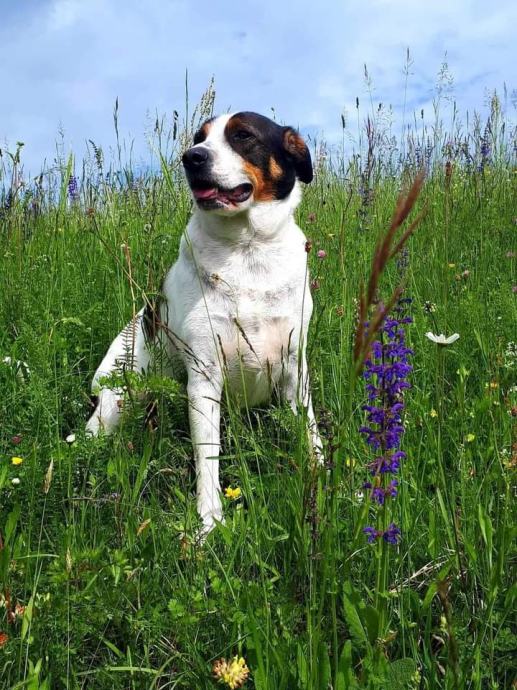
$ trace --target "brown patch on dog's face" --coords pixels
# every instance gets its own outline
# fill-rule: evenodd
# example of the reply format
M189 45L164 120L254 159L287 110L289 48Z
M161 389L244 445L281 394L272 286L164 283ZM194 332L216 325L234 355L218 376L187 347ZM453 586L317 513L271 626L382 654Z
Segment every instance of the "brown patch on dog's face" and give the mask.
M213 122L215 118L211 118L206 120L194 136L193 143L195 145L202 143L208 136Z
M280 126L271 120L258 114L249 112L240 112L230 118L225 129L225 136L230 146L243 160L243 168L253 187L253 193L255 201L265 201L285 199L293 189L297 177L306 184L312 180L312 167L310 153L301 136L293 128Z
M266 176L261 168L247 161L244 161L243 166L246 173L253 187L253 196L256 201L269 201L275 199L275 192L273 182L274 181Z
M277 180L282 176L283 172L282 168L277 162L272 155L269 162L269 169L270 175L273 180Z

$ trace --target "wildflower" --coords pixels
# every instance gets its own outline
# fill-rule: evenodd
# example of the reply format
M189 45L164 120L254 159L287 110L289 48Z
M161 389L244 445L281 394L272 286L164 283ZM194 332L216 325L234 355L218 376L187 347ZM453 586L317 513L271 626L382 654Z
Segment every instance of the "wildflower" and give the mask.
M241 688L249 677L249 670L243 657L236 656L230 661L223 658L214 662L212 669L213 674L220 684L226 684L230 689Z
M401 530L393 523L391 523L388 528L383 534L382 536L385 542L389 544L395 545L399 542L401 534Z
M436 335L431 332L426 332L425 336L430 340L441 346L449 345L457 341L460 337L458 333L454 333L452 336L447 337L443 334Z
M69 445L73 444L76 440L76 438L75 434L71 433L65 439L65 440Z
M318 290L320 287L320 282L316 279L315 279L311 281L310 286L312 291Z
M326 251L322 249L319 249L317 253L317 258L321 259L325 259L327 255Z
M448 263L448 267L452 269L456 267L456 264L454 263Z
M512 251L508 251L506 254L506 258L516 258L517 256L517 252Z
M429 414L432 418L436 418L438 415L437 411L433 408L429 413Z
M472 443L475 439L476 438L475 434L471 433L469 433L465 438L466 442L468 443Z
M11 463L16 466L21 465L23 462L23 458L15 456L11 458Z
M363 376L367 382L366 389L369 403L362 407L366 414L366 423L358 430L365 435L367 444L377 452L377 456L367 466L373 478L372 482L366 482L362 487L370 489L372 501L383 506L387 498L393 498L397 495L398 483L396 479L388 480L387 475L397 473L401 462L406 456L405 452L400 450L401 439L404 432L402 414L404 409L403 394L410 385L406 379L412 369L407 359L414 352L405 345L404 325L412 322L411 318L403 315L410 299L400 299L395 309L396 316L386 318L382 326L379 339L372 343L370 353L365 363L365 370ZM363 529L370 544L382 537L387 544L397 544L401 531L393 524L385 531L379 531L372 527L367 527Z
M462 278L467 279L470 275L470 271L468 270L464 270L461 275Z
M0 632L0 648L4 646L7 643L8 639L9 639L7 634L2 632Z
M375 543L377 539L382 538L387 544L396 545L399 543L401 535L401 530L392 522L385 531L376 529L370 526L363 528L363 532L367 535L367 542L371 544Z
M517 285L513 285L512 288L512 292L513 294L517 294Z
M14 611L14 616L20 618L24 615L26 607L18 603L16 603Z
M11 442L13 445L17 445L21 443L22 440L22 436L18 434L13 436L12 435Z
M425 301L423 306L423 310L427 313L432 313L436 312L436 304L433 303L429 301Z
M369 544L375 543L376 539L380 537L383 533L370 526L366 526L368 527L363 528L363 532L367 535L367 540Z
M68 192L69 198L73 201L78 200L79 194L77 178L73 175L69 177L68 186Z
M17 486L20 485L21 480L17 477L16 477L12 479L11 482L13 486Z
M225 490L225 497L229 499L234 501L239 499L241 497L242 493L240 487L233 488L228 486Z

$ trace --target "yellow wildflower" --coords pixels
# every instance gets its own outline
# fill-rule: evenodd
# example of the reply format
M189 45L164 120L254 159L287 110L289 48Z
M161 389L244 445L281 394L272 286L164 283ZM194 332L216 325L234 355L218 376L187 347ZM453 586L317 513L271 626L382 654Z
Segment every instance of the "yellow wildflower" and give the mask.
M437 412L434 408L432 409L431 409L429 413L430 417L435 418L439 415L438 414Z
M238 500L241 496L242 493L240 487L233 488L228 486L225 490L225 497L229 499L230 500Z
M456 264L454 263L448 263L448 267L452 269L453 268L455 268Z
M23 458L15 456L11 458L11 463L14 465L19 465L23 463Z
M242 687L246 681L249 675L249 670L243 657L236 656L230 661L223 658L214 662L212 670L214 676L218 681L220 683L224 683L233 690Z
M352 468L356 465L356 461L355 458L349 457L347 457L345 461L345 465L348 467Z
M475 435L476 434L471 433L467 434L466 439L465 439L467 443L470 443L474 441L476 437Z

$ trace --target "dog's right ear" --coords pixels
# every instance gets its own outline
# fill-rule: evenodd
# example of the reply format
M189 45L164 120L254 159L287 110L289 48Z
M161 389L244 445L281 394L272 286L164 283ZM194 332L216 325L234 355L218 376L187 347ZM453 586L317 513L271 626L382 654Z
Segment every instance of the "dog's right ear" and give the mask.
M290 127L285 127L283 135L283 145L289 160L293 163L297 177L304 183L310 183L313 178L313 172L311 156L308 148L305 142L299 133L294 129Z

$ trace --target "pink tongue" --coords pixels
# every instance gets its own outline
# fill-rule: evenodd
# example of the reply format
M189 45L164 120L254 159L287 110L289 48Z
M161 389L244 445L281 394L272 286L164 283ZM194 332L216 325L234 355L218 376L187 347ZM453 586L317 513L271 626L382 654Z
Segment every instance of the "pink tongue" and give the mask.
M192 191L196 199L209 199L217 197L218 192L217 188L211 188L207 189L196 189Z

